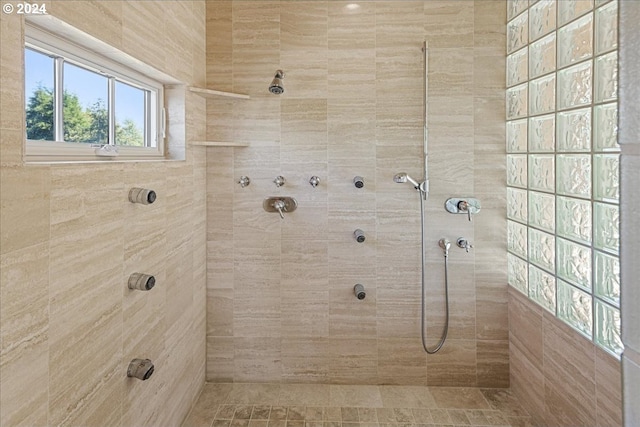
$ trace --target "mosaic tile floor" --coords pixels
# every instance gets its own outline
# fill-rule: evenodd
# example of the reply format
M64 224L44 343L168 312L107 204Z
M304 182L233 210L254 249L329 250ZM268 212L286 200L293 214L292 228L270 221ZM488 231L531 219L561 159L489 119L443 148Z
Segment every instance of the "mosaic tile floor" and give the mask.
M182 427L381 427L472 426L532 427L530 417L508 390L455 387L389 386L365 386L289 384L237 384L207 383Z

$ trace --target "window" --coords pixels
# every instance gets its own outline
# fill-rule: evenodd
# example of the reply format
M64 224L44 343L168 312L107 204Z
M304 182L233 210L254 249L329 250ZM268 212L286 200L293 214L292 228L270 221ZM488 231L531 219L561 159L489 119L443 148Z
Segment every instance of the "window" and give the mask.
M509 284L612 354L619 355L623 349L620 334L619 190L619 149L617 138L617 1L540 0L536 2L509 0L507 32L507 166L508 270Z
M119 158L162 157L164 145L162 123L163 88L162 84L116 62L31 25L27 25L24 50L25 70L25 114L28 159L43 160L99 160L98 152L113 154L116 150L107 147L116 147Z

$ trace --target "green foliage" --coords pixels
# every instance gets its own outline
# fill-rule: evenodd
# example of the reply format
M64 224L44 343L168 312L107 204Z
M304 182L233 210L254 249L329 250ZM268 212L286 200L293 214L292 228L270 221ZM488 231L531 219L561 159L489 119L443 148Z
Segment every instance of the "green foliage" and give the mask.
M104 101L100 99L88 108L83 108L77 95L64 91L63 98L63 120L64 130L63 134L65 142L93 143L105 144L108 140L108 111ZM31 140L54 140L54 95L52 89L39 86L29 98L26 110L26 128L27 138ZM131 119L125 119L123 123L116 123L116 145L144 146L144 138L143 133Z
M101 98L86 110L86 114L92 119L89 128L89 133L87 142L106 144L108 141L108 112L104 102Z
M92 142L91 137L90 128L93 120L91 115L84 111L77 96L64 91L63 98L63 108L64 140L68 142Z
M119 123L116 124L116 145L133 146L144 146L144 137L141 131L137 127L133 121L129 119L125 119L122 125Z
M33 140L53 140L54 136L53 123L53 90L39 86L29 99L26 111L26 122L27 138Z

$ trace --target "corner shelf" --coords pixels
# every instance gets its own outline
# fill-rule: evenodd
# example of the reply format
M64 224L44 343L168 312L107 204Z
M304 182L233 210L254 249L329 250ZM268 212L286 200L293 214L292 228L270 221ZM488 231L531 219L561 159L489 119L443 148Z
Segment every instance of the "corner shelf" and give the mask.
M216 141L193 141L189 144L193 146L216 147L247 147L250 145L248 142Z
M206 98L221 98L244 99L250 99L249 95L245 94L230 92L221 91L190 86L189 89L193 93Z

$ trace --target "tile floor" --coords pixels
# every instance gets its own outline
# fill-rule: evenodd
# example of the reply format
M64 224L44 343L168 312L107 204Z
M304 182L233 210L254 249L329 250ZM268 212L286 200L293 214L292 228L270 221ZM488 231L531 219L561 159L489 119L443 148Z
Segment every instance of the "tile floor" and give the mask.
M489 389L454 387L316 385L308 384L288 384L206 383L198 400L182 427L410 427L433 426L473 426L532 427L531 420L527 413L507 389Z

